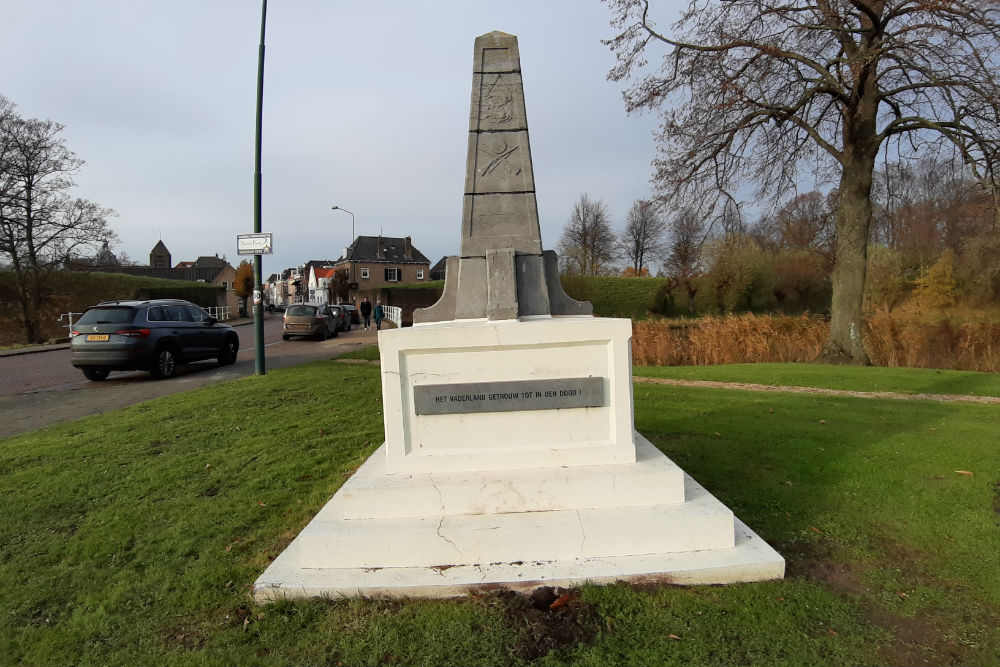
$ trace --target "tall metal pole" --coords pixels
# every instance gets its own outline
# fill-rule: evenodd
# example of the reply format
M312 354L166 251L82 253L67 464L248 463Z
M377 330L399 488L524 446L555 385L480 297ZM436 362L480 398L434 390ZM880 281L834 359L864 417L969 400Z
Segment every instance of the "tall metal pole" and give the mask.
M333 205L330 210L339 210L349 214L352 218L352 233L350 251L351 249L351 268L349 280L349 284L358 282L356 274L356 268L354 260L355 249L354 245L356 241L355 230L355 215L351 211L344 209L338 205ZM353 305L357 306L356 299L356 294L357 290L355 290L354 298L351 298Z
M265 35L267 0L262 0L261 28L258 55L258 66L256 112L255 151L254 194L254 233L261 233L261 155L262 109L264 75ZM265 375L264 336L262 292L262 255L254 255L254 300L253 309L255 340L255 375Z

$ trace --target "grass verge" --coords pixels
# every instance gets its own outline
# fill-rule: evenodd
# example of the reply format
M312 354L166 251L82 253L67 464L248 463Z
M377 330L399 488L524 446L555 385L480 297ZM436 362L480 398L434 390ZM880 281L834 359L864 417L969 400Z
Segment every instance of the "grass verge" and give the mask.
M497 594L446 601L321 600L258 606L251 603L250 584L382 439L379 375L375 365L322 362L222 384L4 440L0 445L0 578L0 662L36 664L261 664L720 664L1000 664L1000 587L995 564L1000 545L1000 476L995 460L995 407L636 385L636 426L786 556L789 574L785 581L720 587L584 586L559 613L531 610L520 597ZM872 369L842 369L855 383Z

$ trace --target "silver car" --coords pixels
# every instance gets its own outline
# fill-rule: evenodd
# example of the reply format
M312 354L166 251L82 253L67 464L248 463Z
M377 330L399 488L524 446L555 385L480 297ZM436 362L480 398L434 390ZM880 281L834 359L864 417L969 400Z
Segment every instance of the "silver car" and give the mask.
M287 341L292 336L305 336L323 340L331 336L335 337L339 334L341 313L333 311L330 306L323 304L305 303L288 306L284 314L282 324L282 338Z

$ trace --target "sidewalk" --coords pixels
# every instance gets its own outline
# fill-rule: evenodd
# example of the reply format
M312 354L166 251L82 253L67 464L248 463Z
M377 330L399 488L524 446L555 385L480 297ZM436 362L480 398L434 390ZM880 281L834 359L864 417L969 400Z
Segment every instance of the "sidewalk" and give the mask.
M7 357L24 355L68 349L71 346L67 339L60 339L56 342L47 344L20 347L8 349L0 350L0 358ZM235 327L243 326L253 324L253 317L243 317L223 322ZM274 314L265 313L264 318L266 320Z

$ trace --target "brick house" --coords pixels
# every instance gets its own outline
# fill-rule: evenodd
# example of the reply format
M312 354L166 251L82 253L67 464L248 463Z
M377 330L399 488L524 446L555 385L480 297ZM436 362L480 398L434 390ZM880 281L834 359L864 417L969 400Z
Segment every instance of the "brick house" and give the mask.
M411 237L358 236L354 241L333 264L334 269L347 271L350 294L349 302L356 304L366 295L371 301L376 301L376 292L382 287L402 283L418 283L430 280L430 262L421 252L412 245Z

